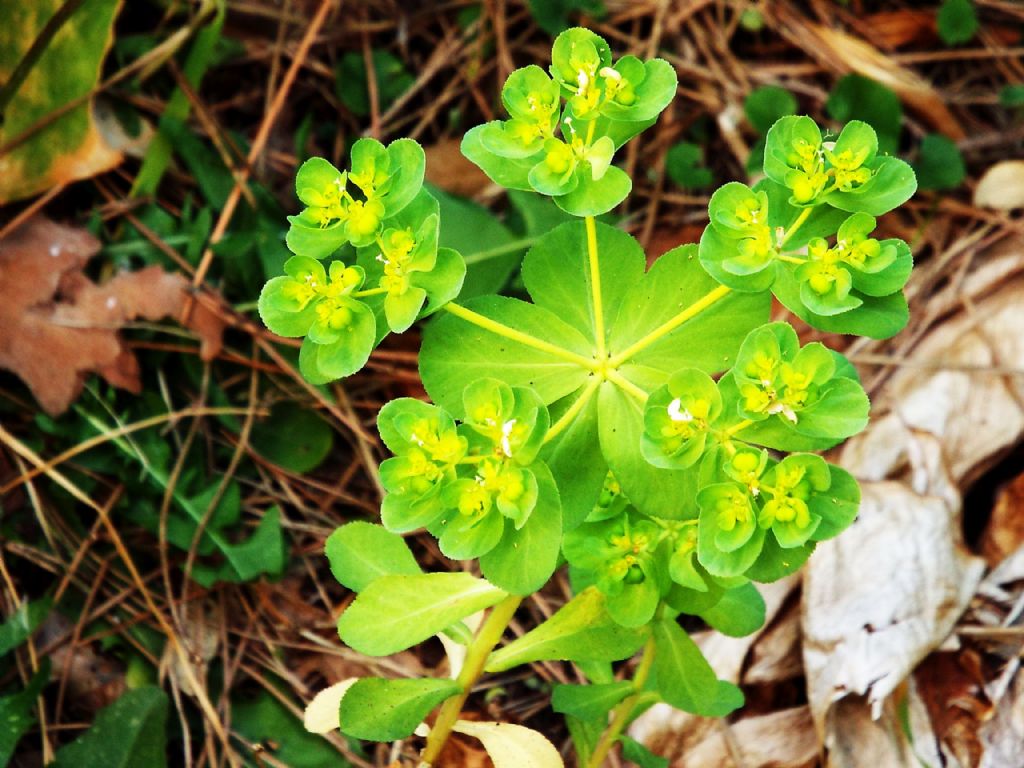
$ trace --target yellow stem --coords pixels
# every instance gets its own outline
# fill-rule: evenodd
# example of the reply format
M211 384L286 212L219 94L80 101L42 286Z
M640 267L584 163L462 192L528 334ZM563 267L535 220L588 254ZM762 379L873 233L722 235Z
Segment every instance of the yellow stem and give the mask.
M804 209L794 222L786 231L780 244L780 246L784 246L800 228L809 216L813 209L809 207Z
M729 294L732 289L720 285L692 304L687 307L678 314L662 325L636 342L625 350L611 358L608 365L613 368L617 368L641 351L673 331L681 325L699 314Z
M461 689L461 693L447 700L442 706L427 739L427 744L421 756L421 766L431 766L436 762L448 739L468 696L476 682L482 674L487 658L499 641L521 602L523 597L511 595L494 607L468 648L462 669L456 680Z
M750 419L744 419L743 421L739 422L724 430L722 434L725 438L729 438L744 429L755 423Z
M607 354L606 347L601 284L601 279L596 232L596 225L594 217L589 216L585 218L587 238L589 269L590 273L597 359L604 360Z
M449 312L458 317L493 333L518 342L522 344L548 353L581 366L589 370L596 370L597 366L595 360L570 351L551 343L505 325L458 304L451 302L443 307Z
M648 397L648 393L637 385L627 379L620 373L616 370L608 370L606 373L607 380L615 384L627 392L631 394L642 403L645 403Z
M602 380L595 378L587 387L580 396L560 418L552 425L544 439L544 443L550 442L569 426L575 419L587 404L600 385Z
M384 294L388 292L388 288L379 287L377 288L356 291L351 294L351 298L364 298L366 297Z
M587 763L587 768L600 768L611 749L618 740L629 721L631 715L642 695L642 690L649 676L655 655L653 635L648 638L642 656L633 680L634 693L629 696L617 705L614 709L611 723L600 739L593 753Z

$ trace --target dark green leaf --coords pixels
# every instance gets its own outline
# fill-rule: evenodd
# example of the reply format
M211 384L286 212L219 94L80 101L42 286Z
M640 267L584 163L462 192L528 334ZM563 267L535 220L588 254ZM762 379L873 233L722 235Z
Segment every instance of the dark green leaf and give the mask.
M834 120L844 123L854 120L861 120L871 125L878 134L880 152L891 154L897 152L902 120L902 109L899 99L893 91L880 83L860 75L851 74L842 78L835 86L826 103L826 111Z
M765 603L759 591L750 583L725 591L720 600L712 607L699 614L707 623L724 634L735 637L741 637L751 634L763 626L765 619Z
M330 426L314 412L289 401L282 401L272 408L269 417L258 419L253 425L250 437L250 442L255 451L268 460L293 473L302 474L312 471L324 460L333 446L333 432Z
M129 691L99 713L90 729L74 741L57 751L52 768L83 768L87 766L102 766L106 768L163 768L167 765L166 750L166 724L169 706L166 694L157 687L144 687Z
M552 693L552 707L554 711L586 720L606 717L611 709L635 690L631 681L620 681L604 684L577 685L573 684L557 684Z
M937 26L940 37L949 46L959 45L970 41L977 32L979 24L973 0L943 0L937 18Z
M940 190L952 189L961 185L966 177L966 167L961 153L955 142L939 134L929 134L922 140L919 150L917 162L912 165L921 189Z

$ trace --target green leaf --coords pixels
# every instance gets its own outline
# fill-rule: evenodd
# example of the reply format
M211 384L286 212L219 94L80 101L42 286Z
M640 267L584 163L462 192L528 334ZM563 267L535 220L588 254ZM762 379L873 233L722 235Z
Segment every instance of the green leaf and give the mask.
M0 766L7 766L13 755L19 741L36 721L35 711L38 699L50 676L50 658L43 658L39 668L29 681L25 688L13 694L0 697Z
M439 316L426 328L420 355L420 372L425 388L433 400L457 417L462 415L462 392L467 382L486 376L498 378L512 386L531 387L548 404L577 390L589 374L581 366L560 356L481 328L446 312ZM590 346L582 335L551 311L516 299L485 295L467 302L466 308L508 327L581 355L590 354Z
M653 626L655 652L652 671L657 690L663 699L672 706L690 713L710 716L714 714L718 687L718 680L713 670L697 646L685 631L673 620L657 621Z
M824 196L822 200L839 209L851 212L864 212L877 217L898 207L911 198L917 189L917 180L913 169L901 159L889 156L878 158L871 164L874 172L870 180L858 188L848 192L836 191Z
M416 198L422 188L425 169L425 154L421 146L412 139L402 138L391 142L386 149L390 162L391 174L387 194L382 197L388 219L397 214ZM353 170L356 163L353 159Z
M783 548L779 545L774 535L769 535L764 538L764 544L757 559L746 572L747 577L761 583L768 583L773 582L799 570L807 560L815 548L815 541L810 541L800 547Z
M979 24L973 0L943 0L937 16L937 28L940 36L945 44L949 46L956 46L970 41L978 31Z
M541 153L531 158L519 159L506 158L493 153L484 146L482 135L490 123L471 128L464 136L461 145L462 154L479 167L494 182L508 189L515 189L533 192L529 177L530 170L543 158Z
M372 677L360 679L349 689L341 700L340 713L341 730L350 737L374 741L393 741L409 736L433 709L447 699L461 691L460 686L454 680L429 678L413 679L385 679Z
M250 691L233 695L231 702L231 727L251 743L263 743L274 758L290 768L345 768L348 764L344 762L340 763L338 752L332 744L321 736L304 730L301 719L270 693L264 689L255 695Z
M264 574L274 577L280 576L284 570L286 558L286 548L280 520L280 510L276 505L265 511L257 526L247 539L238 544L220 543L219 548L226 558L225 562L216 567L201 562L194 565L191 575L196 582L207 588L219 581L237 583L252 581Z
M0 627L0 658L19 646L27 640L33 634L49 613L52 606L52 600L46 598L24 603L9 615Z
M633 57L625 57L616 64L616 69L626 74L628 80L631 63L638 71L642 65L643 78L638 84L634 84L633 102L627 106L616 101L607 102L602 109L602 113L616 120L636 122L653 120L665 109L675 96L677 88L677 75L674 67L667 61L656 58L641 62Z
M376 320L373 313L364 303L350 299L348 305L351 315L350 323L341 329L338 340L320 345L307 336L300 347L299 364L301 373L310 383L321 384L348 376L360 370L367 362L376 340Z
M370 102L368 88L368 75L365 58L362 52L351 51L345 54L335 68L335 91L340 101L356 116L365 117L370 114ZM371 59L375 77L379 110L384 113L393 102L414 84L415 79L406 69L402 61L386 50L372 49Z
M570 221L542 236L527 253L522 266L523 281L533 301L553 313L577 330L589 341L595 340L593 292L591 288L586 228L583 222ZM608 342L608 326L622 304L631 286L643 280L646 260L643 250L635 238L617 228L597 222L595 228L599 272L601 276L601 302L605 315L606 337Z
M840 467L828 464L832 484L824 495L826 502L816 507L815 511L821 515L822 519L812 538L819 541L834 537L843 531L853 522L858 512L861 495L859 485L852 475Z
M556 36L570 26L570 17L579 13L599 20L603 18L606 13L603 0L529 0L529 6L530 12L537 24L551 36Z
M598 422L598 398L591 394L576 416L557 438L549 442L543 450L541 457L547 464L556 481L562 504L563 527L567 532L581 524L597 503L608 472L608 467L600 448ZM578 391L551 406L551 415L553 424L583 395L587 387L582 387Z
M501 672L516 666L540 660L615 661L631 657L644 642L648 633L647 628L629 629L616 623L608 613L604 595L593 586L583 591L567 603L549 619L521 637L492 653L485 668L489 672Z
M878 134L879 148L881 152L892 154L897 151L901 129L902 108L898 97L891 89L871 79L855 74L845 76L839 80L826 102L826 111L832 119L845 124L852 120L861 120L871 125Z
M910 316L906 300L901 292L883 297L864 296L862 306L841 314L827 317L810 312L800 299L799 284L788 270L780 270L773 288L775 295L784 306L813 327L827 332L867 336L876 339L885 339L894 335L904 328Z
M329 536L325 545L325 553L329 560L332 573L339 583L356 592L361 592L375 579L382 576L395 574L418 575L421 570L408 546L400 535L388 531L381 526L360 521L356 521L340 527Z
M496 586L512 594L525 596L539 590L549 579L557 566L561 542L562 516L559 492L551 473L543 463L537 462L529 467L536 477L538 486L537 503L523 527L517 530L511 525L505 525L505 534L499 545L480 557L481 573Z
M955 142L940 134L929 134L923 139L919 148L917 162L912 165L921 189L938 190L954 189L962 184L967 174L965 163L961 153Z
M396 574L382 576L370 582L340 618L338 628L341 639L356 650L370 656L385 656L415 645L468 616L498 603L506 597L506 593L483 580L466 573L429 573L425 574Z
M581 217L601 215L613 209L628 196L632 188L632 180L626 172L615 166L609 166L599 181L592 178L588 170L577 171L579 182L575 188L567 194L554 197L555 203L563 210L572 215Z
M766 294L732 294L716 300L698 314L634 355L621 369L621 373L644 389L652 390L664 384L670 374L682 368L696 368L711 373L723 370L731 365L741 342L749 331L767 320L771 297ZM644 277L629 287L610 326L609 350L612 355L622 352L678 315L680 311L694 306L719 286L703 269L697 257L697 245L690 244L673 249L659 258Z
M305 474L319 466L333 447L333 432L329 425L314 412L289 401L284 401L274 405L269 416L257 420L253 425L250 437L250 443L256 452L269 461L295 474Z
M663 757L656 755L639 742L627 735L623 735L620 739L622 743L622 755L626 760L630 761L640 768L669 768L670 761Z
M147 686L128 691L98 714L91 728L74 741L58 750L52 764L53 768L80 768L84 766L102 766L106 768L163 768L167 765L166 750L166 724L169 706L166 694L159 688Z
M439 311L444 305L458 297L462 290L467 271L463 257L456 251L449 248L439 248L433 269L428 272L412 272L411 282L413 286L425 289L427 296L427 305L420 313L420 319Z
M629 501L645 514L668 519L682 519L696 517L696 512L692 501L697 489L697 471L661 469L650 464L639 451L643 432L643 402L608 381L600 386L598 407L601 451Z
M618 681L613 683L584 685L566 684L557 684L553 689L551 702L553 711L563 714L570 715L585 720L604 718L613 707L629 695L635 691L631 681Z
M759 134L766 134L775 122L783 117L796 114L798 105L796 99L790 91L779 86L767 85L756 88L748 94L744 101L744 110L748 121Z
M999 102L1001 106L1009 108L1024 106L1024 85L1020 84L1008 84L1001 89L999 95Z
M716 604L699 615L711 626L726 635L734 637L742 637L753 633L764 625L766 606L760 593L752 584L748 583L725 591L720 600Z
M711 185L713 178L712 172L705 165L703 148L699 145L684 141L677 143L670 148L666 155L665 168L668 175L677 185L687 190L701 189Z

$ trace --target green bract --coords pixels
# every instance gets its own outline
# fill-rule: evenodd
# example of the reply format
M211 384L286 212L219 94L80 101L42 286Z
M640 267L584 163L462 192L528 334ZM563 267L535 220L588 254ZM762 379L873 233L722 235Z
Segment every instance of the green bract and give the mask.
M668 62L614 56L605 41L587 29L569 29L554 41L550 69L530 65L510 74L500 96L510 118L471 129L462 151L497 183L518 192L516 207L536 208L539 193L582 221L541 217L540 234L523 259L520 297L479 295L457 304L466 268L460 254L441 246L441 206L422 186L423 153L413 141L356 140L347 172L317 157L301 165L295 186L305 210L292 218L287 243L294 255L260 293L259 313L272 332L303 340L298 363L309 381L323 383L359 371L381 339L437 312L423 332L419 372L432 403L405 397L386 403L377 417L381 440L391 455L379 465L383 526L354 521L326 542L333 574L357 596L338 621L341 638L361 652L382 656L440 636L457 671L453 679L361 680L340 701L340 727L352 737L374 740L405 738L424 720L433 723L420 761L434 765L478 676L537 661L574 661L593 685L558 686L553 704L567 719L581 767L597 768L620 740L629 758L653 764L655 757L619 737L632 718L656 700L704 716L724 716L744 702L740 689L718 678L676 618L684 613L730 635L748 634L764 623L765 605L753 583L774 581L802 566L820 541L838 534L855 518L861 493L852 476L816 455L866 427L870 404L851 363L821 343L801 344L791 325L768 322L772 296L816 329L884 338L901 330L908 316L903 291L913 264L907 243L878 236L876 218L907 200L917 186L904 162L879 152L876 132L854 120L832 137L809 118L786 115L796 103L747 105L764 142L764 178L753 186L731 181L713 193L700 245L680 245L652 262L630 234L593 218L614 208L631 190L630 178L612 163L617 149L655 120L675 92L676 76ZM575 596L541 624L499 649L500 639L522 598L544 587L564 557ZM423 528L435 538L442 556L472 563L459 572L423 573L403 535ZM617 679L610 665L642 649L633 678ZM478 253L508 250L482 227Z

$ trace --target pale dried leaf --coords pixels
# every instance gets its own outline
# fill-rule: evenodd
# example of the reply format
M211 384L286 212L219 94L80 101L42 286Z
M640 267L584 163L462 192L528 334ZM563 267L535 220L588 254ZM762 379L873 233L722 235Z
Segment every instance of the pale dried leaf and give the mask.
M998 704L994 717L982 726L980 734L984 752L978 768L1001 768L1024 765L1024 676L1018 671L1011 688Z
M881 400L890 403L890 413L876 420L868 431L847 443L840 462L863 481L864 499L859 519L843 536L818 548L805 574L804 603L805 662L811 709L830 744L854 727L851 720L868 716L856 700L842 706L843 717L830 716L835 701L852 693L863 693L875 714L916 663L943 643L978 586L985 563L966 552L961 540L961 490L1019 442L1024 431L1024 378L1004 374L1024 357L1024 307L1020 300L1024 284L1018 275L990 295L980 297L970 311L945 322L920 342L909 365L893 376ZM849 765L877 766L863 750L861 761Z
M559 753L547 738L538 732L524 726L494 722L477 722L458 720L454 727L454 731L476 738L482 742L496 768L563 768L564 764Z
M752 649L750 664L743 676L743 683L748 684L768 684L795 678L803 675L803 663L801 649L800 613L799 607L795 605L773 623L762 635Z
M340 703L350 687L361 678L353 677L342 681L320 691L307 706L304 713L304 726L307 731L320 734L331 733L339 728L339 719Z
M120 274L101 286L92 282L81 270L101 246L90 234L37 216L0 241L0 367L13 371L28 385L44 410L53 415L63 412L78 395L88 374L97 373L114 385L138 392L140 385L138 364L118 332L126 323L137 318L156 320L165 317L180 317L190 302L190 284L183 276L151 266L137 272ZM220 352L224 321L201 301L195 301L185 324L201 337L201 357L211 359Z
M1024 207L1024 160L1008 160L999 162L987 169L978 182L975 188L973 201L975 206L1000 210L1009 210Z
M809 710L806 705L741 720L730 727L724 723L697 746L673 764L674 768L808 768L816 764L819 751L817 738Z
M893 90L906 105L917 112L938 131L955 140L965 139L965 132L957 119L948 108L942 95L926 80L913 71L902 66L869 43L835 27L810 22L804 12L780 3L775 21L778 31L798 45L828 69L843 74L851 72L877 81Z
M442 632L437 636L444 648L449 664L449 674L452 679L457 678L464 664L468 650L467 646L452 639ZM480 611L466 618L463 622L473 634L477 633L486 612Z

